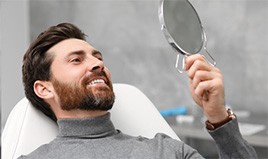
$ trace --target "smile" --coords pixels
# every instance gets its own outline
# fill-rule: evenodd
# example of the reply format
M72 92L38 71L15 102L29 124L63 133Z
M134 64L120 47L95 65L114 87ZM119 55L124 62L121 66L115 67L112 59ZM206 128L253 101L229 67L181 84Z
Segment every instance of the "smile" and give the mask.
M106 82L102 79L95 79L88 84L88 85L92 85L101 83L105 83Z

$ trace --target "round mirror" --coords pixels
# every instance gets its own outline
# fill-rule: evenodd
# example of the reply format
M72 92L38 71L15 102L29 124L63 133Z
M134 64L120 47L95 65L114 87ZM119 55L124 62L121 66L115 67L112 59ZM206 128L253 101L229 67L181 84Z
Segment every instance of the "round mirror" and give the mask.
M198 53L200 53L203 48L209 57L209 60L212 60L211 62L209 61L208 62L215 66L216 62L215 61L206 49L206 37L199 17L196 11L192 5L188 0L161 0L159 8L159 18L161 26L161 29L169 43L176 51L183 55L189 56ZM176 62L176 67L180 73L181 72L178 68L180 58L178 54ZM181 67L184 67L184 61L183 59Z
M163 19L164 23L163 24L170 36L181 50L182 53L187 55L192 54L198 53L202 48L204 42L202 25L198 16L192 5L186 0L164 0L163 3L162 9L163 13Z

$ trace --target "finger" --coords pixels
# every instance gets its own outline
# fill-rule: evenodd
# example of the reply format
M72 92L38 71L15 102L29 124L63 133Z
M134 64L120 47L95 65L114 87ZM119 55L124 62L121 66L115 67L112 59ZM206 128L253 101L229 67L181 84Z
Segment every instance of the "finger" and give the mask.
M204 91L203 95L202 96L202 100L207 101L209 100L209 92L208 91Z
M222 75L218 68L214 67L211 71L197 70L194 77L192 78L191 83L194 89L195 88L196 88L199 83L200 82L208 80L219 79L223 79Z
M196 71L195 75L192 80L192 82L191 82L194 89L197 87L200 82L208 80L212 80L215 76L210 72L201 70L197 70L199 71Z
M221 78L214 78L213 80L209 80L200 82L194 91L196 95L197 95L199 99L202 99L203 98L203 94L207 91L209 96L214 95L215 95L219 94L224 87L223 82Z
M206 100L208 99L209 93L210 87L211 89L212 80L208 80L210 81L206 81L200 82L194 91L196 95L199 99L204 100L204 98L208 98ZM206 93L207 93L205 97L204 94Z
M200 70L207 71L211 71L212 69L210 65L205 61L201 60L196 60L191 66L188 71L188 77L191 79L193 79L195 75L196 72Z
M204 57L203 56L199 54L195 54L195 55L188 56L185 60L185 70L187 71L193 64L196 60L205 61L206 61Z

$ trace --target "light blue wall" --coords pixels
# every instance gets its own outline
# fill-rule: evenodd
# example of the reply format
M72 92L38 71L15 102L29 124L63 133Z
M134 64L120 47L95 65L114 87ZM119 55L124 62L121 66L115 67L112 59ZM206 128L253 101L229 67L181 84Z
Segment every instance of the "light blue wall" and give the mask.
M51 25L54 25L61 22L72 22L81 28L88 36L88 41L103 53L105 62L111 71L114 82L127 83L134 85L141 89L151 99L158 109L183 105L192 108L194 104L191 98L188 88L188 80L185 74L178 74L174 68L175 60L176 55L166 41L160 29L158 18L158 0L98 0L54 1L30 0L30 29L31 39L35 38L39 33ZM268 68L267 64L268 56L268 1L260 0L192 0L203 22L208 38L208 49L217 61L217 65L222 71L225 78L226 94L227 101L236 109L246 109L252 112L263 113L268 113L268 107L267 101L268 93ZM20 77L15 82L20 86L10 89L11 92L17 92L21 87ZM20 75L20 68L17 70L11 70ZM12 93L9 93L8 96L12 97ZM18 58L16 62L22 62ZM10 84L14 83L11 79ZM10 107L5 104L4 107Z

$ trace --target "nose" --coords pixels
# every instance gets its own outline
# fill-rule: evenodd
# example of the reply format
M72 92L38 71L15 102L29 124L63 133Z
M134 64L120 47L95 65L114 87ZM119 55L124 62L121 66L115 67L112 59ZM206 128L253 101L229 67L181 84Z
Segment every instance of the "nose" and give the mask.
M92 57L92 58L89 63L90 63L89 68L89 69L91 72L98 71L102 71L104 69L104 65L103 61L95 57Z

